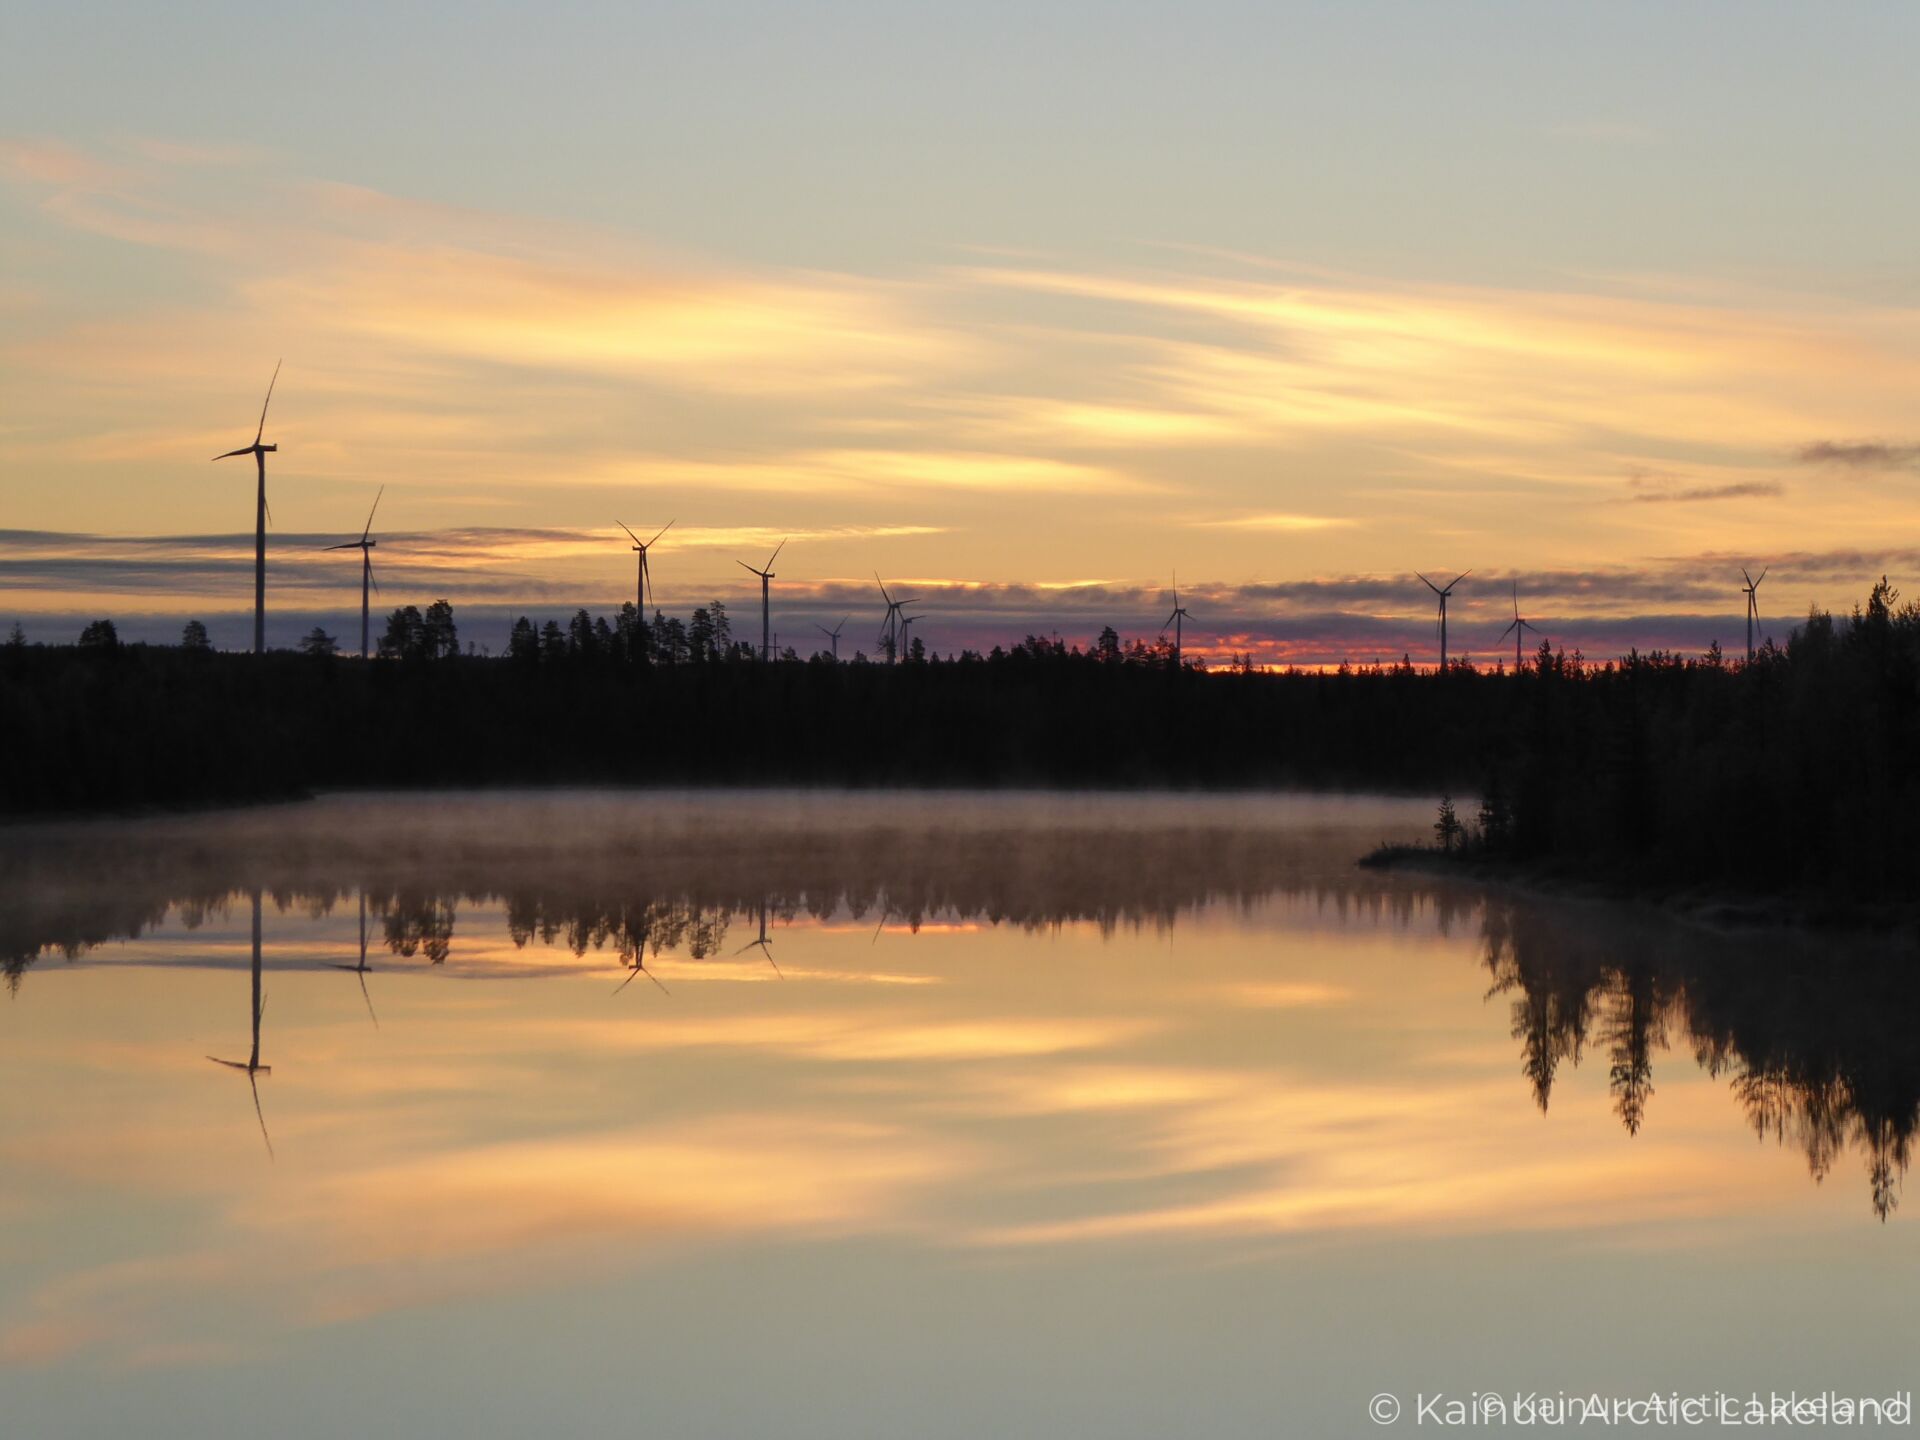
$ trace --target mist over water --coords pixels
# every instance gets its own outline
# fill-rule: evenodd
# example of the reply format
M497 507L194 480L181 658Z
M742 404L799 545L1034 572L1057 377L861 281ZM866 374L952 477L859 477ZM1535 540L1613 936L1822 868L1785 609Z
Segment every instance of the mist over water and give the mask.
M0 952L13 998L0 1009L1 1381L23 1432L553 1434L1364 1434L1366 1397L1395 1386L1892 1385L1916 1338L1897 1276L1920 1255L1899 1205L1920 1106L1919 987L1906 957L1824 937L1713 933L1623 906L1538 900L1353 866L1367 847L1425 831L1429 802L1371 797L694 791L335 796L304 806L0 831Z

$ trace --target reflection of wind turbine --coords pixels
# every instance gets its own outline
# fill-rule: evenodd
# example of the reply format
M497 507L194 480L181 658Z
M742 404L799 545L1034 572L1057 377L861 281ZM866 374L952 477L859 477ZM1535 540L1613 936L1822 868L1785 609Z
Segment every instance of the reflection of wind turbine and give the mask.
M1173 577L1172 593L1173 597L1173 609L1162 627L1162 635L1170 624L1174 628L1175 636L1172 656L1174 669L1178 670L1181 664L1184 619L1191 618L1188 611L1181 605L1178 594L1176 573Z
M357 965L332 964L331 968L358 974L361 991L370 1016L377 1029L379 1025L367 988L365 977L370 969L368 961L368 941L366 899L365 893L362 889L359 894L359 961Z
M645 954L650 931L650 923L646 909L642 908L642 922L636 931L629 917L627 909L623 906L618 932L621 945L621 955L623 966L626 961L630 943L632 962L630 972L613 993L617 995L641 973L645 973L655 986L666 994L671 994L667 987L645 967Z
M377 583L373 582L369 552L378 545L370 539L370 527L384 490L382 486L370 511L360 540L327 547L329 551L360 549L363 559L362 610L362 659L370 657L369 642L369 586L377 590Z
M214 1063L245 1072L248 1076L262 1135L271 1158L273 1150L265 1122L257 1085L257 1076L271 1073L271 1067L260 1064L260 1039L265 1000L262 977L262 894L257 886L252 893L252 940L251 953L252 1041L248 1061L224 1060L210 1055L206 1057Z
M264 609L265 531L269 516L265 488L265 453L277 452L277 445L263 444L264 422L280 363L276 361L276 369L270 382L254 443L212 458L216 460L252 454L256 460L258 476L256 516L254 653L259 654L264 652Z
M677 522L671 520L648 541L643 542L621 521L621 527L629 536L633 543L631 549L637 553L636 614L643 620L652 595L649 555L650 548Z
M1743 567L1742 574L1747 583L1743 588L1746 598L1747 659L1750 663L1754 656L1754 636L1759 620L1757 608L1757 589L1768 573L1768 568L1763 568L1762 575L1757 579L1751 577Z
M1417 574L1417 578L1438 596L1438 616L1440 651L1440 668L1443 673L1447 665L1447 621L1448 601L1454 587L1472 571L1460 574L1444 588L1436 586L1423 575Z
M1522 668L1522 646L1525 631L1529 629L1538 630L1536 626L1521 617L1517 607L1517 580L1513 590L1514 619L1502 633L1501 637L1502 641L1508 633L1513 633L1515 642L1515 669L1516 675Z
M850 619L850 615L843 617L842 621L832 629L816 624L816 628L831 639L833 659L837 662L838 656L838 640L846 622Z
M777 976L785 978L771 954L771 946L772 942L767 930L768 918L768 904L764 896L757 906L758 922L758 937L742 946L736 955L745 953L748 949L759 948Z
M770 567L787 542L784 538L770 557L764 568L755 568L743 561L735 562L761 578L763 618L763 639L761 649L761 659L763 663L769 659L771 643L770 620L769 582L775 576Z

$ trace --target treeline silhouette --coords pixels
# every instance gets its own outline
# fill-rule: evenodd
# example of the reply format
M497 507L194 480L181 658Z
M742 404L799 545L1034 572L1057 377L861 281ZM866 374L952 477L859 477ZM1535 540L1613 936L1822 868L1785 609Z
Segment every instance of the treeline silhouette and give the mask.
M612 622L579 612L568 625L516 623L502 656L460 652L450 605L400 609L389 620L384 660L367 663L326 653L217 654L203 646L123 646L96 625L76 647L0 645L0 810L17 813L201 804L350 788L579 783L1162 786L1298 785L1459 790L1486 797L1472 835L1480 856L1615 876L1636 884L1804 892L1841 906L1914 897L1916 852L1896 841L1920 797L1920 611L1882 581L1849 617L1813 612L1782 647L1769 644L1749 661L1653 651L1599 664L1543 646L1520 671L1365 664L1320 672L1174 667L1165 644L1124 643L1110 630L1087 650L1040 636L985 654L932 657L919 648L896 664L817 654L762 663L733 638L722 607L641 626L631 604Z

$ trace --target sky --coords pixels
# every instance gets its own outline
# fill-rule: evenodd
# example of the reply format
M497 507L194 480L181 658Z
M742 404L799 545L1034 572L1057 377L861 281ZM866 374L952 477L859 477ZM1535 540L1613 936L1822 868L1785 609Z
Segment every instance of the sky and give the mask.
M1433 598L1413 575L1471 573L1453 600L1451 650L1491 662L1516 604L1555 643L1591 654L1743 643L1740 567L1767 568L1760 608L1778 639L1813 605L1846 610L1881 572L1908 587L1920 562L1920 432L1907 403L1920 377L1919 193L1903 181L1920 137L1907 70L1920 15L1899 5L913 4L134 6L25 3L0 11L0 622L55 641L102 614L131 635L170 639L194 615L234 646L247 640L253 508L248 461L208 458L247 442L275 363L283 364L269 417L269 639L287 644L314 623L357 641L357 557L319 549L358 534L376 495L380 606L451 598L465 639L499 649L512 616L611 610L634 592L627 537L676 522L655 555L656 602L671 613L717 599L757 631L757 566L778 543L772 626L804 651L845 613L848 644L872 651L880 575L927 598L921 635L940 652L1038 633L1155 635L1178 575L1190 649L1284 663L1434 656Z

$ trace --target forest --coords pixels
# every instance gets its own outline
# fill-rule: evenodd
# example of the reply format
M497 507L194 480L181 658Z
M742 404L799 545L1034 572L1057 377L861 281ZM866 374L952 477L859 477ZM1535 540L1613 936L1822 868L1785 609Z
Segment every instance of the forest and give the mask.
M1782 646L1766 645L1750 660L1656 652L1598 662L1543 646L1519 671L1398 664L1287 672L1176 661L1165 641L1123 643L1111 629L1086 648L1039 636L984 654L930 655L915 641L898 661L785 653L765 663L732 636L723 610L641 624L630 605L614 618L515 623L500 655L464 649L448 603L394 610L373 662L343 656L318 632L299 650L257 656L215 652L191 623L178 646L122 645L102 620L70 647L0 643L0 813L16 816L212 805L344 789L586 784L1365 788L1461 795L1460 848L1480 862L1603 875L1638 888L1700 887L1804 896L1841 907L1914 898L1915 852L1904 837L1920 799L1920 610L1882 580L1849 616L1812 612Z

